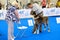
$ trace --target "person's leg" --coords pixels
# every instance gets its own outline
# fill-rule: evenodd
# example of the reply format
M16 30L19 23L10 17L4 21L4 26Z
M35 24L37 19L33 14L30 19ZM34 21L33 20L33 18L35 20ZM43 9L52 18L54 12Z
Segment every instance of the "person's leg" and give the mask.
M8 40L12 40L14 31L14 30L13 26L14 28L13 23L12 21L8 21Z

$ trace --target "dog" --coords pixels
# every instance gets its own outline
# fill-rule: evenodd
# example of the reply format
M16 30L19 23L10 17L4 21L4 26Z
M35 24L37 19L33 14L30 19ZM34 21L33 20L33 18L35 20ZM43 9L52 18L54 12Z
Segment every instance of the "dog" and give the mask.
M41 25L40 26L39 32L42 32L42 24L44 24L44 31L46 31L46 27L48 27L48 32L50 32L50 28L48 24L48 17L43 17L43 12L39 13L41 14L35 15L37 14L33 11L32 10L30 14L34 17L35 24L34 25L33 33L36 33L37 28L38 30L38 25L37 24Z

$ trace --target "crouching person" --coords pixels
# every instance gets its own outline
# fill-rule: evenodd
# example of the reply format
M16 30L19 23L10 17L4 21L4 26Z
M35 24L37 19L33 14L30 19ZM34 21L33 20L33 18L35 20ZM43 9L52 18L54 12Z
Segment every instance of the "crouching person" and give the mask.
M34 26L33 33L36 34L36 30L38 29L38 24L40 24L40 27L39 32L42 32L42 19L43 21L42 12L42 8L40 8L40 7L37 3L31 4L33 3L28 3L27 6L29 8L31 8L33 13L31 14L34 15L35 25Z

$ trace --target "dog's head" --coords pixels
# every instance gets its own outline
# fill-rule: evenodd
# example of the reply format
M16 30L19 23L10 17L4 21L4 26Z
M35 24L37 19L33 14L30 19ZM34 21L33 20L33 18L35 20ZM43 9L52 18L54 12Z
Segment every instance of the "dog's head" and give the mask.
M30 14L32 15L36 15L37 14L33 11L32 10Z

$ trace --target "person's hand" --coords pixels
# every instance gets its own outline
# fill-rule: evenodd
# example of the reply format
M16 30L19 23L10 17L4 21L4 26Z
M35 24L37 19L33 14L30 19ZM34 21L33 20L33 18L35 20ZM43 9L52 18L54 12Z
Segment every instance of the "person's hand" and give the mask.
M21 24L20 19L21 18L18 18L17 23L20 24Z

